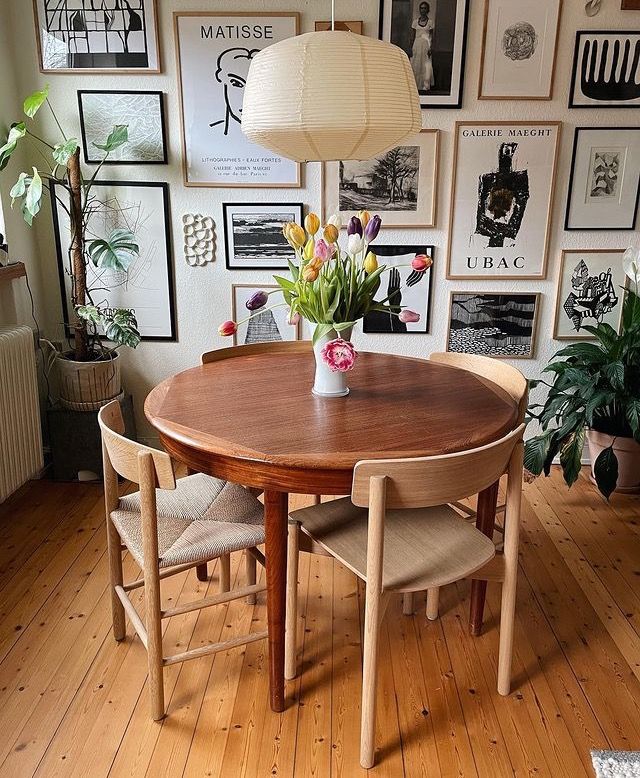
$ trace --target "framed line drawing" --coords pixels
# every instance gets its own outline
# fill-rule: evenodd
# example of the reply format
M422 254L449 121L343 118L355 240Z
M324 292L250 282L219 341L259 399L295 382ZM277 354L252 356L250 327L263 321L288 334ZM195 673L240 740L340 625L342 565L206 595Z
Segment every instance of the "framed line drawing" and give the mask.
M538 279L546 277L546 266L561 122L488 122L460 122L456 123L448 245L447 279Z
M640 31L615 31L577 31L576 36L568 108L631 108L640 106Z
M223 203L223 217L225 241L226 267L231 270L275 269L288 270L288 260L295 261L295 253L282 234L282 228L285 223L293 221L299 224L303 224L303 205L299 203Z
M562 0L485 0L483 40L478 91L478 100L550 100L552 96L554 72Z
M98 73L160 73L159 43L156 0L101 0L100 4L92 0L33 0L34 17L41 73L65 73L82 71Z
M584 330L585 325L595 326L603 321L609 324L618 332L621 321L624 289L627 280L622 265L622 256L625 250L594 249L564 250L561 256L561 263L557 289L553 339L588 340L597 339Z
M265 307L251 313L257 314L248 321L240 325L233 337L233 345L247 345L264 342L289 341L299 340L301 332L301 321L294 325L287 323L288 309L286 305L267 310L272 303L268 303ZM251 314L246 307L246 303L252 295L261 290L269 291L281 288L276 284L232 284L232 320L236 322L245 318ZM278 302L283 298L279 297Z
M273 153L251 142L241 131L242 104L246 79L253 55L268 45L298 34L300 15L296 12L174 12L174 22L180 96L184 185L201 187L296 188L301 187L300 164Z
M577 127L575 131L565 217L565 230L634 230L640 195L640 127Z
M129 141L111 153L105 164L119 164L123 165L138 164L167 164L167 157L164 100L163 92L130 91L120 90L114 91L78 90L78 102L84 157L87 164L98 164L101 160L100 151L92 144L103 143L109 128L119 124L128 124Z

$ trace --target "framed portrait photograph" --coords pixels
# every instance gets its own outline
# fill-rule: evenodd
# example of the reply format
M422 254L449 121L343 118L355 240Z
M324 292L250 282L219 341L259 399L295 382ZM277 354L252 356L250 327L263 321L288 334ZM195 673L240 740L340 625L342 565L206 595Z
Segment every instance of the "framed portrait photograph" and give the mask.
M298 34L299 14L295 12L246 12L174 12L174 19L180 90L184 181L185 186L216 187L296 188L301 186L299 163L284 158L250 141L241 130L242 107L246 80L250 64L255 54L269 45Z
M381 285L375 299L379 301L388 300L390 305L405 307L420 314L420 320L416 322L402 323L397 316L383 311L372 311L363 318L363 332L371 334L387 333L396 334L429 333L432 277L433 266L424 272L418 273L409 266L416 254L422 254L433 258L433 245L391 245L371 244L371 250L377 255L379 264L391 268L381 276Z
M544 278L546 274L546 263L561 122L457 122L455 130L454 162L449 229L447 277L453 279L475 279Z
M368 210L381 216L383 227L432 227L436 224L439 130L423 130L412 140L370 160L361 161L351 160L324 163L322 187L322 219L339 212L345 225L350 216L360 210Z
M128 142L111 153L105 164L167 164L167 156L163 92L78 90L78 100L82 139L85 161L90 164L98 164L101 160L102 151L93 144L103 144L110 128L116 125L128 125Z
M285 223L293 221L303 224L303 204L297 204L264 202L259 204L243 203L222 203L226 259L226 268L237 270L270 269L288 269L288 260L295 261L295 253L283 235L282 228Z
M124 73L160 73L160 63L156 0L99 0L33 0L33 5L41 73L60 73L82 71Z
M337 31L346 31L358 34L363 34L363 22L359 20L350 21L336 20L334 29ZM315 31L327 31L331 30L331 21L322 21L316 20L314 26Z
M640 31L616 31L577 31L576 36L569 101L569 108L632 108L640 106Z
M87 287L101 290L94 295L94 303L102 307L125 308L134 310L142 340L176 341L176 324L168 187L166 183L111 181L97 181L91 190L97 202L87 222L87 235L89 239L105 238L116 228L130 229L134 234L141 251L125 272L108 268L95 268L90 262L87 267ZM69 322L71 309L71 281L68 267L71 236L68 213L52 196L54 228L65 323ZM56 194L64 199L65 192L59 185L53 184Z
M293 341L300 339L301 326L300 321L295 325L288 324L288 309L286 305L270 309L270 307L282 301L282 294L270 296L268 303L264 307L253 312L253 317L239 326L233 337L233 345L249 345L262 342ZM248 317L251 313L246 306L247 301L257 292L261 290L267 291L280 289L279 285L271 284L232 284L232 319L237 322Z
M550 100L552 96L554 70L562 0L485 0L484 32L478 93L478 99L512 99Z
M409 57L423 108L460 108L462 103L469 0L380 0L379 38L401 47Z
M595 337L585 330L584 326L596 326L604 321L618 331L620 327L624 289L627 280L622 265L622 256L625 250L588 249L562 251L560 273L558 279L554 331L554 339L595 340Z
M540 294L536 293L522 292L459 292L451 292L447 351L452 352L475 354L497 358L533 358Z
M578 127L575 131L565 221L565 230L634 230L640 192L640 127Z

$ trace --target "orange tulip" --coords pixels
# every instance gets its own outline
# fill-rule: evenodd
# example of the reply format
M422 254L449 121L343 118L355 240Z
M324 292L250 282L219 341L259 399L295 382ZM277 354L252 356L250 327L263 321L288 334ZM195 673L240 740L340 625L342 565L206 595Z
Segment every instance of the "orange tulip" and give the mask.
M339 233L338 229L335 225L331 224L327 224L324 228L323 234L325 240L329 243L336 243L338 239Z

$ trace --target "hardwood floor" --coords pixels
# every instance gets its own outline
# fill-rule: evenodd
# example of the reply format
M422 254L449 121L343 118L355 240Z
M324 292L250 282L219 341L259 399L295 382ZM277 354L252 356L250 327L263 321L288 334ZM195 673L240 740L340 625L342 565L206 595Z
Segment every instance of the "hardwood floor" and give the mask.
M284 714L273 714L268 708L266 642L260 642L167 669L164 681L169 716L157 724L149 718L145 652L128 624L127 639L119 645L111 637L101 486L31 482L0 508L0 776L15 778L157 776L347 778L365 773L358 765L363 591L349 571L325 557L301 555L299 642L303 673L286 687L290 704ZM469 586L466 582L442 590L440 621L430 623L424 617L424 597L418 597L415 617L403 617L401 597L391 603L382 631L377 736L378 764L370 773L391 778L422 776L501 778L505 776L593 777L589 752L591 748L640 749L640 498L615 495L607 506L584 475L570 492L556 470L551 477L526 486L514 658L514 693L504 699L495 690L498 647L499 588L489 585L485 633L476 639L467 634ZM266 627L264 593L253 607L242 601L172 618L165 626L165 645L176 651ZM194 570L163 582L164 602L179 603L217 590L216 569L209 582L198 583ZM243 581L244 566L238 554L233 557L232 580ZM135 562L125 557L125 574L138 576Z

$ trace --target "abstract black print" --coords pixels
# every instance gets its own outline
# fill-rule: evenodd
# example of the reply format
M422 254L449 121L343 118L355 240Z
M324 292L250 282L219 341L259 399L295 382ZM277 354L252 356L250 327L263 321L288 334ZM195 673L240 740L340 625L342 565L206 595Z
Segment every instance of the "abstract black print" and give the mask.
M613 31L609 32L589 32L577 32L575 49L569 107L632 107L640 104L640 32Z
M563 304L563 308L566 315L570 320L575 331L579 333L585 321L594 325L603 321L605 315L614 309L618 302L618 298L613 284L611 267L596 276L591 276L587 265L582 258L575 267L571 277L571 291L566 298Z
M535 53L538 42L538 37L532 24L528 22L519 22L509 26L504 32L502 39L502 51L507 58L513 61L519 61L531 59Z
M588 197L602 199L619 197L621 175L624 165L624 148L610 149L600 149L594 148L592 154L590 172Z
M286 240L282 232L283 225L288 222L302 223L302 204L232 204L224 203L223 208L227 268L232 269L252 269L259 268L288 269L288 260L295 260L295 253Z
M283 301L280 293L269 297L267 303L261 308L252 311L250 320L245 321L250 314L246 303L260 290L268 292L280 288L274 285L239 285L232 285L232 320L242 322L234 336L234 345L246 345L264 342L275 342L295 340L299 339L301 326L288 324L288 306L277 305Z

